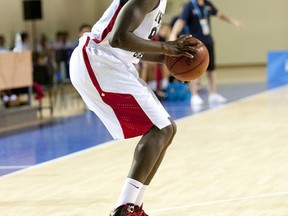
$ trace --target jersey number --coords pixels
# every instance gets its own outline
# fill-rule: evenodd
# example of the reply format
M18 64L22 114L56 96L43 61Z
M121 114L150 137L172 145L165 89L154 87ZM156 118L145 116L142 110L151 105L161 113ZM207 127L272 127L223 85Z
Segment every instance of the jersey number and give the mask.
M160 24L163 18L163 14L164 15L160 10L155 18L155 22L156 20L157 24ZM158 29L156 28L158 27L153 27L148 37L148 39L152 40L151 39L156 35Z

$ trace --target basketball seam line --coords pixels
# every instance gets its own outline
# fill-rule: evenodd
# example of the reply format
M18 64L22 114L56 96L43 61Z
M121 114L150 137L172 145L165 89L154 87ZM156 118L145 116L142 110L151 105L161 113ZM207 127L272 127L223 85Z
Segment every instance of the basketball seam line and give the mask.
M196 68L203 63L206 59L203 60L193 68L191 68L188 70L182 72L176 73L173 74L176 75L183 74L195 69ZM173 65L179 61L180 60L176 61ZM172 67L171 66L171 68L172 68Z

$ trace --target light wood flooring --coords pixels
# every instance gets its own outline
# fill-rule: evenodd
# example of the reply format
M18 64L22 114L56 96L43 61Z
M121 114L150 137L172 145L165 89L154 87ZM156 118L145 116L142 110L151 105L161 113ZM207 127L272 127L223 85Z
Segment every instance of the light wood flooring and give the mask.
M158 172L147 193L144 206L148 214L154 216L288 216L288 163L287 159L288 151L288 85L240 100L215 109L208 110L198 114L177 120L178 132ZM0 216L108 216L116 201L129 167L135 144L139 138L122 141L115 141L58 159L9 175L0 178Z

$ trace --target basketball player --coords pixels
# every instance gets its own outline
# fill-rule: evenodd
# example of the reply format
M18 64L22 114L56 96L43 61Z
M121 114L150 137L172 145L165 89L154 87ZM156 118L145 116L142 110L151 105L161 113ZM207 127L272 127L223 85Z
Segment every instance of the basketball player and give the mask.
M147 215L142 208L144 194L156 172L176 132L176 125L145 83L140 79L134 64L138 63L140 59L159 63L163 63L165 55L174 56L183 55L192 58L191 52L195 52L197 44L186 39L192 36L186 36L173 41L166 42L150 41L157 32L164 14L167 0L114 0L100 19L93 27L90 33L85 33L80 39L79 45L73 52L70 63L70 71L71 81L82 97L89 109L96 113L111 134L114 139L124 139L138 136L142 136L135 149L134 156L129 172L118 201L110 216L143 216Z

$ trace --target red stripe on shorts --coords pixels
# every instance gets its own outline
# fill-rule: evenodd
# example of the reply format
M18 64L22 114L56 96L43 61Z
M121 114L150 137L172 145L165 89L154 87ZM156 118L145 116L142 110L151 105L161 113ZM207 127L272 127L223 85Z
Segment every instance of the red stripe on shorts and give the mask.
M83 47L82 51L85 64L91 80L94 86L98 92L101 96L103 101L112 108L117 118L120 123L125 138L130 138L146 134L150 130L153 125L152 121L148 117L135 99L132 94L126 94L110 92L106 92L102 90L95 75L92 67L89 60L86 50L87 45L89 44L90 39L88 36L86 43Z
M115 12L115 13L110 21L108 25L104 30L102 33L101 38L99 39L93 39L96 43L100 43L104 38L105 40L105 38L112 29L114 25L116 19L122 7L122 5L119 5Z

